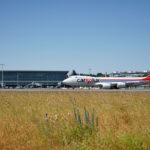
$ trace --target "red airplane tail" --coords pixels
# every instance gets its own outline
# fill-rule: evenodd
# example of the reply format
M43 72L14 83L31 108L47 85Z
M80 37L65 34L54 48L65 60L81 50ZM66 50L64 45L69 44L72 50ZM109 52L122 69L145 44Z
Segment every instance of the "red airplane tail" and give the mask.
M150 80L150 75L148 75L148 76L143 79L145 80Z

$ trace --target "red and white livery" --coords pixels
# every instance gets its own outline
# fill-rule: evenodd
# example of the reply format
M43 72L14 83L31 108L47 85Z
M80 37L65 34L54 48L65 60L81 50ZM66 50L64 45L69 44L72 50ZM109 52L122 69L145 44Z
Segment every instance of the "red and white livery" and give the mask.
M95 77L87 76L73 75L75 76L71 76L63 81L62 83L65 85L73 87L98 87L106 89L113 89L124 88L134 86L144 85L149 83L150 81L150 75L149 75L146 77Z

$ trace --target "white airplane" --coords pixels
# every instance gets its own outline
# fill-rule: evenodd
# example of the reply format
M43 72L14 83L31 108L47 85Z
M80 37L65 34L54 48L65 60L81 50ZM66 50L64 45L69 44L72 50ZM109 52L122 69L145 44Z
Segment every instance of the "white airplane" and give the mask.
M75 87L97 87L107 89L116 89L129 87L133 86L137 86L147 84L150 82L150 75L149 75L146 77L97 77L85 76L77 75L73 75L62 81L63 84L74 88Z

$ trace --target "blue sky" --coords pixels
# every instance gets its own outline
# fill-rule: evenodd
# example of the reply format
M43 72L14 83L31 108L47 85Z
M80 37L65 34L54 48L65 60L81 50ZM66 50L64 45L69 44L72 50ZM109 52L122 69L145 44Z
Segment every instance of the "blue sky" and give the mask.
M143 70L150 69L150 0L0 0L0 63L5 63L5 69L16 70L16 69L39 70L69 70L74 69L80 72L89 72L90 68L92 73L101 72L109 72L117 70Z

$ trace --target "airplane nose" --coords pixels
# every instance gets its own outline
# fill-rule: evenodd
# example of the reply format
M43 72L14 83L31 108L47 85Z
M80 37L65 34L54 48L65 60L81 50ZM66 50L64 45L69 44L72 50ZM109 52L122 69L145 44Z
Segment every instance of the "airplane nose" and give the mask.
M68 84L69 83L68 79L66 79L61 82L64 84Z

